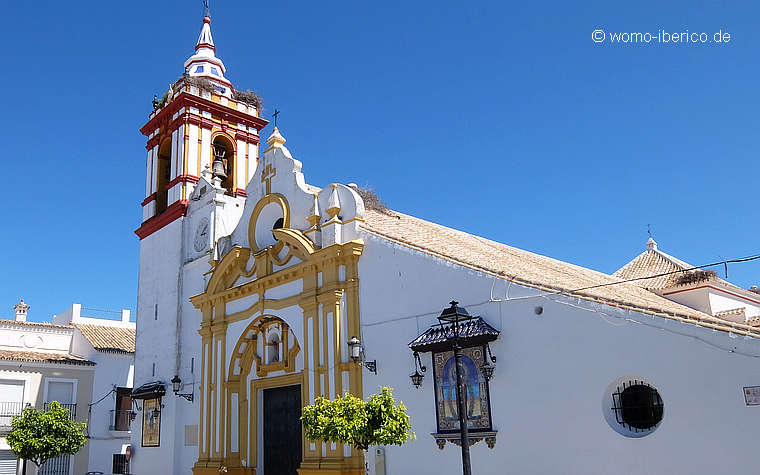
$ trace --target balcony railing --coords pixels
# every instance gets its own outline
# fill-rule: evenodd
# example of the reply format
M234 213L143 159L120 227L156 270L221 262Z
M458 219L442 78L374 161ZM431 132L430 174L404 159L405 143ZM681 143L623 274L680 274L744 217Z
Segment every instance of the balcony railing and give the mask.
M20 414L27 405L22 402L0 402L0 426L10 426L12 417Z
M109 430L114 431L128 431L132 429L130 427L132 422L136 416L136 412L129 410L110 410L110 419Z
M12 416L22 415L21 414L25 408L32 407L31 403L17 402L0 401L0 426L3 432L7 432L11 425ZM69 411L70 419L74 420L76 417L77 404L60 404L63 408ZM43 410L48 410L51 403L45 403L43 406Z
M73 420L76 418L77 406L77 404L59 404L61 405L63 409L67 409L68 410L70 415L70 419ZM45 403L44 402L43 409L47 411L50 407L50 403L48 402L49 403Z

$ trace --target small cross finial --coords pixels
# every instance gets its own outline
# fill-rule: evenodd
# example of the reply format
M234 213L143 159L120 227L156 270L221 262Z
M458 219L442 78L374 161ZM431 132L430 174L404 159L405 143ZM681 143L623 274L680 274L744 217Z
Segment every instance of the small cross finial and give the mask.
M647 224L647 230L649 238L652 238L651 224Z
M209 0L203 0L204 9L204 13L205 17L210 17Z
M280 113L280 111L279 110L275 108L275 110L273 114L272 115L274 119L274 125L275 129L277 127L278 117Z

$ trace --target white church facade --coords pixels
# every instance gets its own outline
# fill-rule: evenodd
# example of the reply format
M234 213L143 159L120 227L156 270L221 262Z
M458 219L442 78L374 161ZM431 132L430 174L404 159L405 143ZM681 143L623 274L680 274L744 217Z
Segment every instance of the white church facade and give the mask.
M468 412L473 474L619 473L758 473L754 452L760 420L760 327L755 325L760 296L685 267L672 271L693 277L655 290L621 275L609 275L524 251L387 209L363 189L338 183L311 185L276 127L258 150L266 121L259 116L260 103L254 94L238 92L226 77L205 17L195 54L185 62L185 73L160 100L142 131L147 138L146 187L140 242L136 354L133 397L140 412L132 426L131 469L134 474L255 474L260 475L461 474L450 372L451 357L433 327L452 298L482 320L472 320L466 347ZM417 438L402 446L373 447L366 453L336 444L304 440L298 419L301 407L319 396L332 398L347 391L364 398L388 385L407 407ZM725 290L738 300L710 308L668 295L698 295ZM362 347L362 361L350 358L348 341L355 337ZM640 263L619 270L645 277L646 265ZM413 373L423 376L418 388L409 376Z

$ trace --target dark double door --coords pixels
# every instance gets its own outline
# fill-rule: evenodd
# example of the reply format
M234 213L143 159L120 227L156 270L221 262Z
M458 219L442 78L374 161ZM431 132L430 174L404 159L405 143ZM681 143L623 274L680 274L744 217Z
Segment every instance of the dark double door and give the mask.
M264 475L296 475L301 461L302 452L301 393L301 385L294 385L263 390L263 429Z

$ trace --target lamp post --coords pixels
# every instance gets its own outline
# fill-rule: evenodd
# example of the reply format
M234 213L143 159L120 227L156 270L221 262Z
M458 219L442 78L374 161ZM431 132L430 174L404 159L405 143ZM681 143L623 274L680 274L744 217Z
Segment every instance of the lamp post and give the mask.
M464 371L459 342L459 324L460 322L472 319L466 309L457 306L458 301L451 301L449 308L444 309L438 319L441 324L453 324L454 335L453 336L453 351L455 359L456 387L456 396L457 400L458 416L460 427L460 439L462 455L463 475L472 475L469 448L469 442L465 402L466 394L462 377Z

